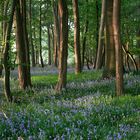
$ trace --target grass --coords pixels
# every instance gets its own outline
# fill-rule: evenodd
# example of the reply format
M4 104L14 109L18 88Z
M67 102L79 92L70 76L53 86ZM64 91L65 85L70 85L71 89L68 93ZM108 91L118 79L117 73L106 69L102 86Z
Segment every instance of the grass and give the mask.
M29 140L47 140L51 139L58 140L90 140L94 139L101 140L136 140L140 139L140 76L131 74L129 75L125 75L125 95L121 97L115 97L115 83L114 79L108 80L101 80L101 72L90 71L77 75L72 73L68 75L68 79L67 90L63 91L61 94L57 94L53 89L57 81L57 75L37 76L32 76L32 81L34 86L33 89L28 90L24 92L19 90L17 86L17 81L12 80L12 89L14 97L14 103L7 103L4 99L0 99L0 140L15 140L19 137Z

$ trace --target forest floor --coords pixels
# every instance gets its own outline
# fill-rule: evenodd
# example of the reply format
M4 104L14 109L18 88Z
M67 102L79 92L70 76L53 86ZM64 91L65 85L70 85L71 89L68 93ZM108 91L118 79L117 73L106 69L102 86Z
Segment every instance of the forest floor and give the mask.
M0 99L0 140L15 140L19 137L29 140L46 140L50 139L59 140L95 140L93 139L102 140L136 140L140 139L140 75L135 75L132 73L124 75L124 79L125 95L121 97L115 97L115 79L102 79L101 76L102 71L98 71L91 70L89 71L85 69L83 73L76 75L74 73L74 69L69 67L68 74L68 79L67 90L64 90L60 93L55 92L54 88L57 82L57 69L49 67L44 69L40 68L35 69L31 69L32 77L33 88L23 92L18 87L17 74L16 70L12 72L11 87L14 98L14 103L7 103L3 94Z

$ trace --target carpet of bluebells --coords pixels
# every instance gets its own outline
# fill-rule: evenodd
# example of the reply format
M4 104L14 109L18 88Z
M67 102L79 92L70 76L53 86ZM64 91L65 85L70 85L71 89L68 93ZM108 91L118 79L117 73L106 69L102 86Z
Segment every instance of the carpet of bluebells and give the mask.
M13 103L7 103L4 96L0 94L0 140L22 140L20 139L29 140L96 140L140 140L140 75L130 74L125 74L124 79L125 95L121 97L115 97L115 79L101 79L101 72L90 71L86 71L81 74L77 75L73 73L68 73L68 79L67 90L64 90L60 93L55 92L54 88L57 81L57 73L50 74L46 75L39 75L35 74L32 78L33 84L33 88L29 89L24 92L18 88L18 82L16 78L11 79L11 83L12 91L14 98Z

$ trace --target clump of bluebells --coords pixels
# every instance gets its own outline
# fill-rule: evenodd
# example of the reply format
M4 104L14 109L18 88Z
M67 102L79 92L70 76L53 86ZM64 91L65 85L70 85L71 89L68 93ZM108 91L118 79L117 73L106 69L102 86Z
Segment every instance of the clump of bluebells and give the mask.
M80 80L75 83L72 78L68 84L68 90L63 92L62 95L58 95L54 92L52 88L44 88L41 92L34 90L34 94L29 94L27 93L21 97L20 103L13 103L11 104L1 103L0 116L0 139L7 139L11 140L20 138L32 140L43 140L47 139L60 140L74 140L72 139L81 140L89 140L93 139L112 140L135 139L139 139L140 121L139 123L140 107L139 99L140 101L140 96L124 96L119 98L112 96L113 92L111 91L114 87L114 79L106 81L102 80L103 81L94 80L87 74L90 79L85 78L86 73L84 73L84 81ZM131 77L131 81L136 80ZM84 90L84 88L89 89L88 91ZM39 76L36 82L39 82ZM109 84L110 88L107 88ZM126 85L130 83L126 83ZM35 76L34 81L35 83Z

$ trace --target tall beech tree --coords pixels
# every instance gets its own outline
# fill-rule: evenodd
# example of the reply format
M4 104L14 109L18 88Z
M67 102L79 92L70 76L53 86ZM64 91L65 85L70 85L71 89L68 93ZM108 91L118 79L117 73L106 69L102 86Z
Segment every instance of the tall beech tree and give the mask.
M99 4L98 0L96 0L95 4L96 2L96 52L94 64L93 68L97 67L96 66L96 61L97 55L98 45L99 31Z
M42 54L42 0L40 0L39 14L39 40L40 38L39 42L40 46L39 50L40 58L41 66L44 67L44 64Z
M54 37L54 42L53 57L54 65L57 66L58 66L58 59L59 55L60 43L60 29L59 20L58 7L58 3L57 2L53 0L52 3L53 10L54 22L54 33L53 31Z
M82 69L84 67L85 59L86 43L87 43L87 36L89 25L88 13L89 11L87 7L86 11L85 24L85 26L83 34L82 47L82 54L81 65ZM86 7L88 4L88 0L86 0Z
M23 13L23 25L24 37L25 45L26 53L26 57L27 71L27 80L28 86L32 87L31 86L31 81L30 66L30 57L29 50L30 52L29 45L29 41L27 29L27 23L26 19L27 15L26 12L27 8L25 7L27 7L26 2L26 0L22 0L21 4L22 2L23 4L22 3L23 6L22 7L23 11L22 9Z
M107 1L106 14L106 26L105 28L106 32L105 37L106 41L105 48L105 64L103 73L103 77L105 78L108 77L106 78L114 77L115 75L115 48L114 44L113 31L113 23L112 25L113 17L113 1L115 0L109 0L111 1Z
M119 96L123 94L123 60L122 49L121 45L120 32L120 18L121 4L121 0L114 0L113 5L113 33L115 46L116 58L116 92L117 96Z
M51 56L51 40L50 29L50 25L47 26L48 38L48 65L51 65L52 64L51 59L52 59Z
M28 47L27 32L25 28L26 28L26 23L25 18L26 20L25 8L26 4L24 3L27 1L21 0L23 1L17 0L16 5L16 47L17 51L18 65L18 72L20 88L23 89L27 88L27 87L31 86L30 71L29 54L28 54L29 49Z
M3 63L2 52L3 54L3 49L5 46L6 41L5 43L6 38L7 28L8 24L6 20L3 20L1 23L1 32L2 30L1 34L1 38L2 42L0 50L0 56L1 54L0 61L0 76L2 76L2 72L3 68L2 63ZM1 4L1 14L5 19L7 17L9 5L9 0L5 0L7 1L2 1Z
M140 48L140 26L139 29L137 32L137 48ZM139 53L138 60L138 68L140 71L140 55Z
M10 0L5 0L7 1L3 1L2 4L3 8L2 6L2 15L5 19L8 15L9 1ZM2 33L3 43L5 40L6 36L7 24L6 20L3 20L2 23Z
M35 24L33 30L33 35L35 47L35 64L38 65L39 65L39 50L37 46L37 32L35 26Z
M11 102L12 101L12 97L10 87L10 53L9 55L10 50L10 46L11 34L13 22L14 12L15 12L16 0L13 0L12 3L10 18L9 22L7 26L7 32L5 37L5 41L4 54L4 62L3 64L5 73L4 76L4 89L7 100Z
M102 65L102 58L103 60L102 55L103 48L104 34L104 30L106 19L106 9L107 3L106 5L107 1L106 3L107 0L102 0L102 6L101 10L102 8L101 13L100 26L99 30L98 43L97 54L96 59L96 63L94 64L96 64L95 68L97 69L95 70L101 69Z
M32 35L33 37L32 33L33 35L32 26L32 0L29 0L29 23L30 35L30 39L31 53L31 58L33 68L35 65L35 50L33 42L33 38Z
M59 91L61 91L64 87L64 89L66 88L67 76L67 64L68 48L68 13L67 4L65 0L58 0L59 18L60 16L60 44L59 59L59 71L58 82L56 86L56 90Z
M82 69L81 68L81 60L80 45L80 31L79 16L78 1L79 0L73 0L73 6L74 20L74 46L75 60L75 72L76 74L80 73Z

